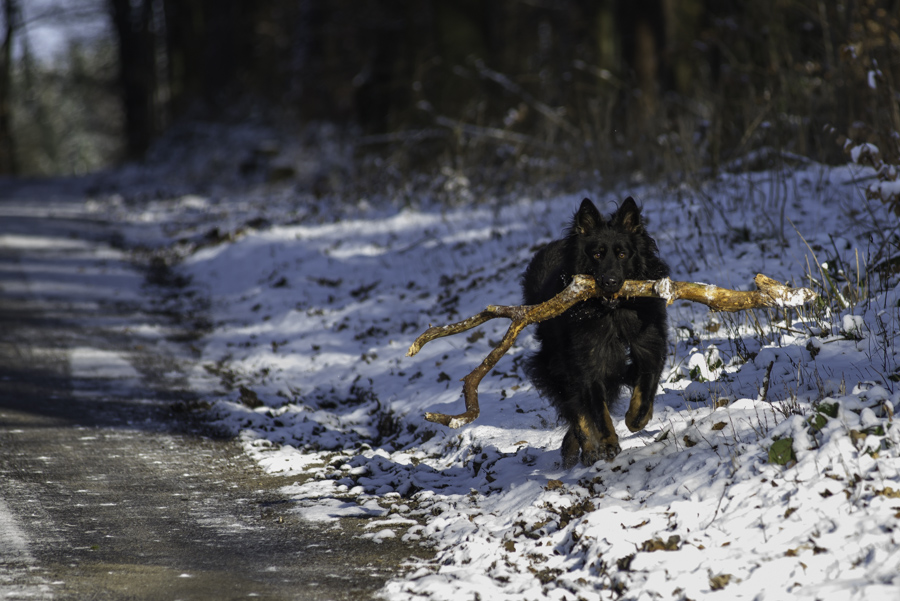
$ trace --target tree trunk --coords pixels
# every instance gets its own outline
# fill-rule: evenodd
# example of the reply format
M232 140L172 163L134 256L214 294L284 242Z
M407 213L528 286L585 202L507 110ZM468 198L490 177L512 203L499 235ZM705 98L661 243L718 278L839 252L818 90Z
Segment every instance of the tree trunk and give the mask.
M15 148L12 131L12 74L13 70L12 57L12 50L14 38L19 22L19 11L17 0L1 0L5 22L5 33L0 50L0 174L8 174L15 175L18 171L17 166Z
M139 159L143 157L157 131L158 112L155 98L157 90L153 12L153 0L109 0L112 18L119 42L119 59L121 95L125 116L125 130L127 154L129 159Z

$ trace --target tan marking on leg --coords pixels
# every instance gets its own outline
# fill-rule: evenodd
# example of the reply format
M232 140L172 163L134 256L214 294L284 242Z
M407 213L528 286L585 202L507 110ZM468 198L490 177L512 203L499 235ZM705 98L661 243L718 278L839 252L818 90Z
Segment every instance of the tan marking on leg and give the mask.
M635 386L633 392L626 415L626 425L631 432L637 432L643 429L652 417L652 406L649 407L645 415L641 416L643 397L642 391L639 386Z
M602 409L601 416L604 422L608 434L606 437L602 437L601 440L605 445L609 446L618 447L618 438L615 431L615 428L607 407L604 405Z
M587 415L583 414L579 414L577 418L576 425L576 430L584 436L587 437L591 431L595 430L595 427L592 421Z
M574 425L577 437L583 451L588 452L597 452L596 444L600 439L600 435L595 425L588 415L584 414L579 414Z
M581 458L584 465L589 466L601 459L610 461L621 451L611 418L604 405L601 417L605 429L608 434L604 436L601 430L589 415L581 414L577 416L572 426L581 449Z

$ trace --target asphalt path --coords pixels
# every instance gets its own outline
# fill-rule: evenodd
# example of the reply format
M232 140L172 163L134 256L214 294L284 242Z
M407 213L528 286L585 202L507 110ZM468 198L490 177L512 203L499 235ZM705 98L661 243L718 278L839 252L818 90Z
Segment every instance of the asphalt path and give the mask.
M426 550L391 539L378 543L358 536L365 531L365 518L347 519L322 525L297 518L279 489L295 480L262 474L234 442L209 435L203 424L185 418L190 412L179 411L198 397L187 386L183 368L194 359L189 342L192 325L152 309L144 274L109 243L117 238L114 225L86 215L78 182L0 183L0 599L372 599L388 578L399 576L410 557L426 557Z

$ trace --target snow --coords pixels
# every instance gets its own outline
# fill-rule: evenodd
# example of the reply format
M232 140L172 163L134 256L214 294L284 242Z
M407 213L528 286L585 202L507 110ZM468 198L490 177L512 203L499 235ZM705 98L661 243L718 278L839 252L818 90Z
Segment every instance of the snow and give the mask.
M900 402L898 354L898 282L854 271L884 237L877 223L894 223L884 205L866 200L855 181L872 172L856 165L832 168L806 162L794 170L723 176L696 189L659 185L621 190L587 190L546 198L470 201L478 196L466 188L458 206L373 197L352 206L283 189L237 188L136 202L120 195L96 195L85 209L118 222L129 244L180 259L175 271L191 281L185 292L207 300L209 329L193 344L201 356L190 377L211 405L208 418L237 438L264 470L297 479L282 491L305 519L329 522L347 516L370 518L364 537L379 541L394 537L434 547L436 559L412 565L381 592L387 599L713 599L726 592L734 599L895 599L900 595L900 431L892 423ZM559 451L564 429L524 375L521 361L536 345L529 329L481 383L479 419L456 430L425 421L425 412L463 412L460 379L477 366L506 331L507 321L498 318L462 334L431 341L415 357L405 357L409 344L427 327L461 320L492 304L519 304L519 278L538 244L557 238L583 196L591 196L608 213L628 193L638 198L674 279L751 291L757 272L796 286L814 286L823 296L822 303L721 315L679 300L669 307L671 347L651 422L635 435L624 426L625 399L611 410L623 451L614 461L563 470ZM776 440L788 455L769 460Z
M878 147L870 143L863 143L853 147L850 151L851 159L853 163L859 163L862 156L876 157L879 153Z
M876 70L869 70L867 73L867 79L868 87L873 90L877 90L877 80L881 75L880 71Z
M880 181L870 184L868 191L873 197L881 199L885 201L893 201L900 197L900 181L888 181Z
M662 298L668 300L667 304L672 304L674 293L672 281L670 278L666 277L659 280L654 286L654 291Z

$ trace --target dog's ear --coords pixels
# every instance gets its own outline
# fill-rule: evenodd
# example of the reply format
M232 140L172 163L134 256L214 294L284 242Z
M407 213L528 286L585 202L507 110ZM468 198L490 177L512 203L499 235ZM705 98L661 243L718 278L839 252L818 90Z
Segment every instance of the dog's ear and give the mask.
M611 220L613 224L621 227L627 231L637 234L642 233L645 231L640 209L637 205L633 198L629 195L622 203L613 215Z
M573 222L573 231L578 234L585 234L589 233L606 223L599 211L590 199L584 198L577 213L575 214Z

